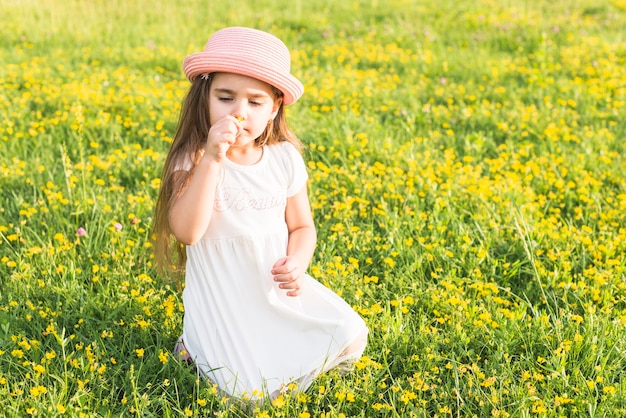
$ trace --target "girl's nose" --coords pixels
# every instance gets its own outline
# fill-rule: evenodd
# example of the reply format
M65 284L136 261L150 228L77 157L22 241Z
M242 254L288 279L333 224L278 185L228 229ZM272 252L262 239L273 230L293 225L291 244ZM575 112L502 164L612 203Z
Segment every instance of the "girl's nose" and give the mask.
M231 109L232 113L233 116L240 122L246 119L247 119L246 102L245 100L238 100Z

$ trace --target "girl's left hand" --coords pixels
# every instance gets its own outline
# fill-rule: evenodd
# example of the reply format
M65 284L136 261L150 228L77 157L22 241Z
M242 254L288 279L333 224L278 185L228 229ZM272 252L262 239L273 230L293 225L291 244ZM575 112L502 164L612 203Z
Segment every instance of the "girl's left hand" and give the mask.
M274 281L279 283L279 288L287 290L287 296L298 296L302 293L301 286L302 282L301 277L303 273L297 261L294 257L287 256L278 260L273 266L271 271Z

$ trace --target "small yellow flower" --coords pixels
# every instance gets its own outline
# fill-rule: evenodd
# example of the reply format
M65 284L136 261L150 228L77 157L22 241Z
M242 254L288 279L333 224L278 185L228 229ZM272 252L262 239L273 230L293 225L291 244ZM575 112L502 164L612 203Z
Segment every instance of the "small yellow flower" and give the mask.
M280 408L284 406L285 405L285 401L282 395L280 395L272 401L272 405L277 408Z
M33 387L30 389L30 393L32 397L38 397L43 394L47 393L47 391L46 387L40 385L40 386Z
M33 370L38 374L36 375L41 375L45 370L45 369L42 365L38 364L34 364L36 365L33 365Z
M138 348L140 349L136 349L135 352L137 356L138 357L140 358L144 356L144 351L146 351L142 348Z

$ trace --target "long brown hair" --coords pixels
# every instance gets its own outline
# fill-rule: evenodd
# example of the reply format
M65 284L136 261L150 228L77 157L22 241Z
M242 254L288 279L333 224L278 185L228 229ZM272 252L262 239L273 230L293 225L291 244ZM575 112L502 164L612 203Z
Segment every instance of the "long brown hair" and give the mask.
M207 140L210 127L209 112L209 95L213 73L206 77L197 77L192 83L182 105L177 129L162 171L160 190L156 204L153 225L154 253L157 266L161 272L183 273L186 260L185 246L176 240L172 233L169 223L169 212L172 205L185 189L200 159ZM301 152L302 144L289 127L281 104L274 120L270 120L265 130L255 141L256 146L270 145L286 141L292 144ZM284 94L279 90L273 87L274 100L281 98Z

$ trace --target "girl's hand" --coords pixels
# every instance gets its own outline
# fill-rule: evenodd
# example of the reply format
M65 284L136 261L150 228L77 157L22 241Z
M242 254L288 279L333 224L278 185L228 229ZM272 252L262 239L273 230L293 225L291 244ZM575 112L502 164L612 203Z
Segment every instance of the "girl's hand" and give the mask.
M301 286L301 277L303 272L297 261L294 257L287 256L278 260L273 266L271 271L274 281L279 283L278 287L287 291L287 296L298 296L302 293Z
M226 157L226 153L231 145L235 143L237 136L243 132L243 129L240 123L234 116L226 115L211 126L205 147L205 155L214 160L220 162Z

